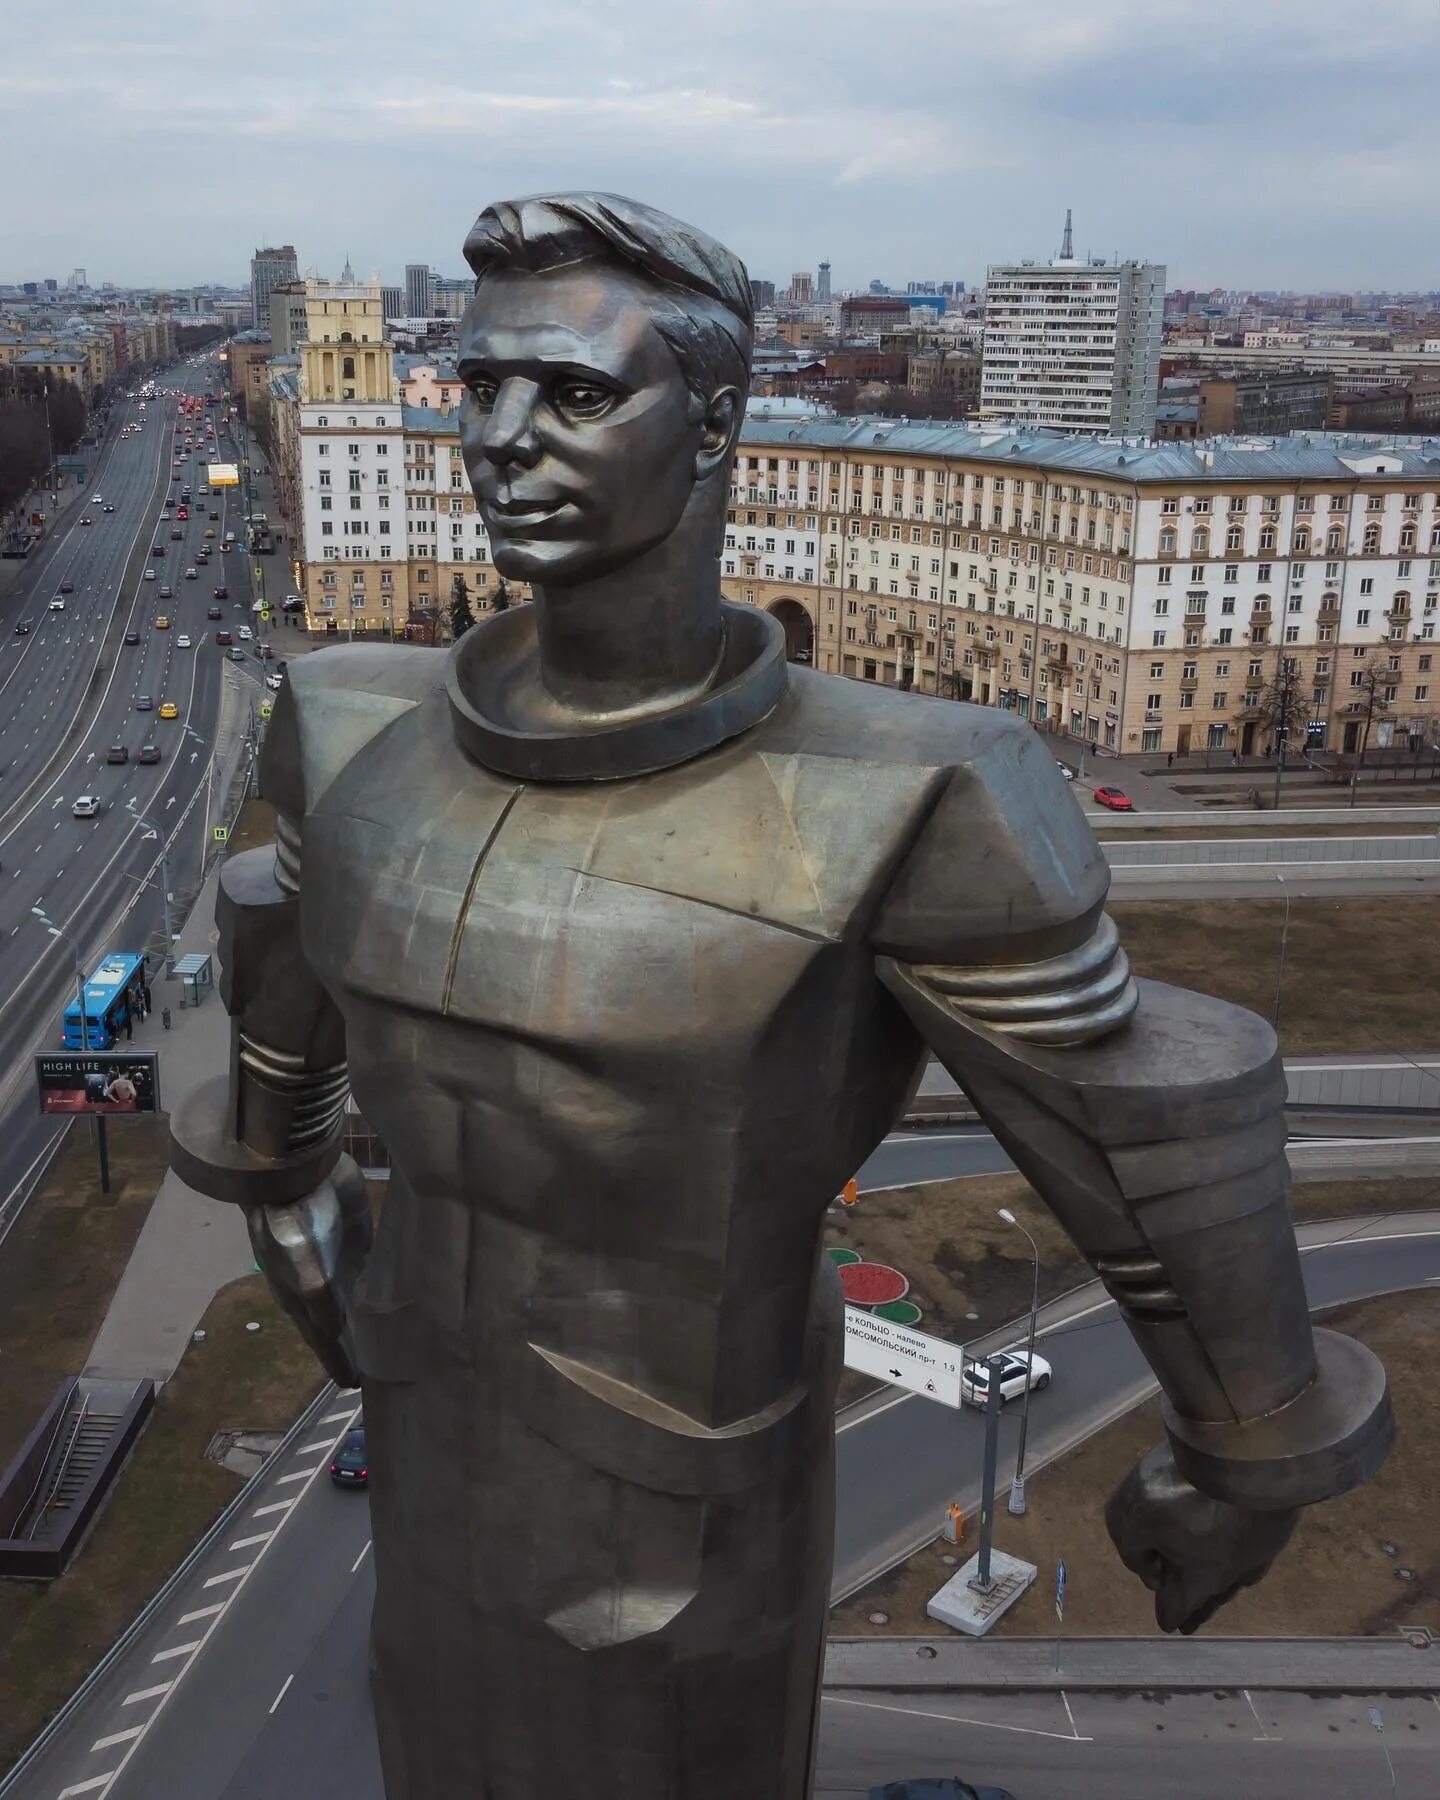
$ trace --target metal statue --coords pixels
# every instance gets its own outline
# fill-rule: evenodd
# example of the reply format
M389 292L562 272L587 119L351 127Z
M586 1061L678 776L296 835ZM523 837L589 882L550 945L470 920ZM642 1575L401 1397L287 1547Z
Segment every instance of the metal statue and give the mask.
M1105 910L1107 865L1039 736L1005 712L895 693L788 665L774 618L721 600L719 572L732 461L748 388L752 300L744 267L704 233L617 196L572 193L484 211L464 246L478 284L461 330L462 450L501 574L531 584L535 602L490 616L449 650L348 645L292 662L265 745L262 789L278 810L276 845L226 862L218 914L233 1068L175 1120L174 1165L195 1187L245 1208L259 1261L333 1377L364 1387L377 1592L371 1662L389 1799L800 1800L810 1785L831 1554L840 1295L819 1243L827 1204L900 1114L928 1052L938 1055L1100 1274L1164 1388L1168 1438L1111 1501L1109 1524L1125 1561L1156 1591L1160 1624L1186 1631L1270 1564L1300 1508L1361 1483L1384 1461L1392 1432L1384 1370L1348 1338L1311 1328L1286 1200L1282 1073L1270 1027L1229 1005L1133 978ZM362 1184L338 1142L347 1085L390 1149L394 1173L374 1243Z

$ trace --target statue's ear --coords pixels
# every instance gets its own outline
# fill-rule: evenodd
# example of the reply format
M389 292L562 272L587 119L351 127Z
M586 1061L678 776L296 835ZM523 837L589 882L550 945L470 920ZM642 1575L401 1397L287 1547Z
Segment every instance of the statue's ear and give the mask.
M738 435L744 412L741 396L735 387L725 387L716 391L707 404L702 424L701 446L696 458L696 478L703 481L728 459Z

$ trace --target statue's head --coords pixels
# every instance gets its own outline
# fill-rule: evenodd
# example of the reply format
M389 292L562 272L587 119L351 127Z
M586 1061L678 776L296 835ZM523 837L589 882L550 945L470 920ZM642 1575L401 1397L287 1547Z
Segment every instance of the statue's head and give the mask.
M697 507L714 523L717 549L749 375L753 305L745 268L728 250L702 233L640 203L610 195L564 193L499 204L482 212L463 247L477 286L461 327L459 370L466 387L460 435L467 471L489 531L494 559L502 574L558 588L582 583L621 567L666 540Z

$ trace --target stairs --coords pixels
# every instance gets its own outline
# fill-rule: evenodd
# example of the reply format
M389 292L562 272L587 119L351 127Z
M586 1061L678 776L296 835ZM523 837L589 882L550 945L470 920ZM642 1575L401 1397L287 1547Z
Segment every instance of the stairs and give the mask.
M120 1413L100 1411L92 1406L88 1396L77 1392L46 1474L41 1493L26 1522L25 1536L32 1542L54 1541L64 1536L75 1505L85 1493L96 1470L108 1454L123 1417Z

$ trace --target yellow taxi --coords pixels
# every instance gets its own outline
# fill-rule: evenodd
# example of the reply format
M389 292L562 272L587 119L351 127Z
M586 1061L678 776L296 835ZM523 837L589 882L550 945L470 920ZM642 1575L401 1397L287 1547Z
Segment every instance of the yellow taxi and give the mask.
M156 629L166 629L170 628L171 621L167 615L160 615L155 618L154 625Z
M178 718L178 707L175 702L166 700L159 707L159 717L163 720L174 720Z
M216 536L215 528L207 526L202 536L208 540L213 540Z

